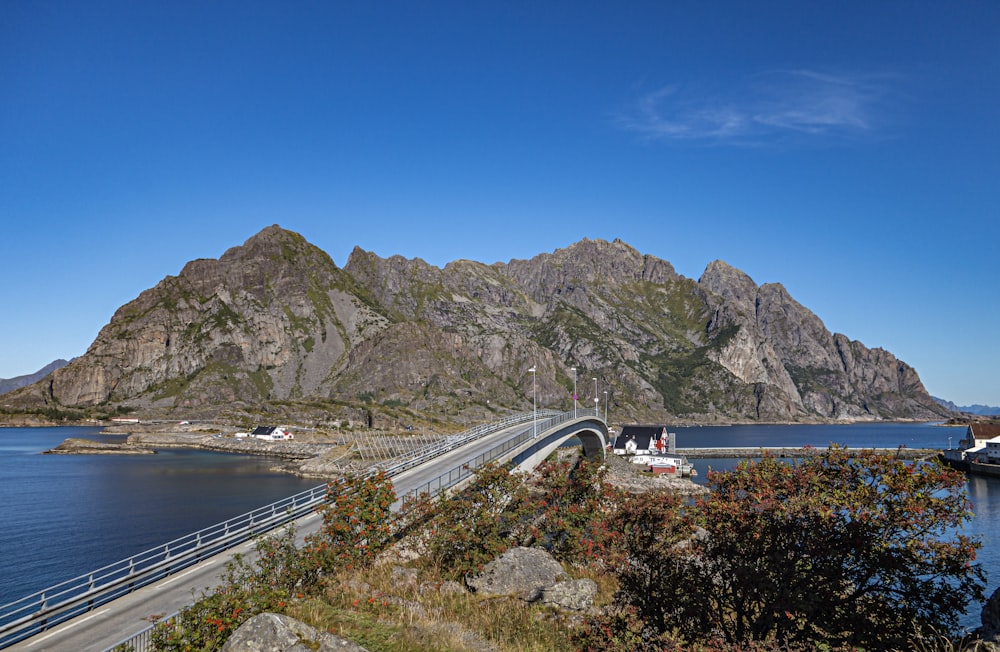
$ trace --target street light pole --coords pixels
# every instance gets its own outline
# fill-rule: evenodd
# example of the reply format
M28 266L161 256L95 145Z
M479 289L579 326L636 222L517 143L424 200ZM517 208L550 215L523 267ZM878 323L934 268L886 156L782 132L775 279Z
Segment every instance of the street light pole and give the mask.
M574 402L574 418L578 417L577 416L577 371L576 367L571 367L574 377L573 404Z
M537 438L537 413L536 390L536 385L535 381L536 375L536 367L534 366L529 369L529 371L532 375L533 389L533 438Z
M593 380L595 384L595 395L594 399L595 405L595 417L599 417L599 403L598 390L597 379L596 376Z
M608 399L608 391L604 390L605 406L605 415L604 419L607 424Z

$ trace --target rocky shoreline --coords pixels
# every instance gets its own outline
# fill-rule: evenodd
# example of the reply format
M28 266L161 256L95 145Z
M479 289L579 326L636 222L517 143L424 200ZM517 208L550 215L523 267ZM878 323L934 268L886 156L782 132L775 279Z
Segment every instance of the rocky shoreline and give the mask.
M73 454L104 455L110 454L125 455L132 455L155 454L156 450L141 448L119 443L98 442L80 438L69 438L54 448L46 451L42 454L60 454L69 455Z
M214 425L207 431L204 424L172 424L114 425L106 427L104 433L126 435L125 443L107 443L75 438L68 439L47 454L151 454L163 448L183 448L261 456L275 459L271 470L324 481L361 471L373 462L359 460L350 455L351 436L342 436L305 430L296 432L296 440L268 441L259 439L234 437L236 427ZM699 495L709 490L689 479L643 474L641 468L613 455L608 455L609 482L630 492L637 493L666 489L686 495ZM764 450L778 458L797 458L813 453L815 449L791 447L757 447L723 448L690 448L677 451L691 459L736 458L759 458ZM929 459L939 454L937 450L901 448L891 450L902 459L913 460Z
M237 438L218 435L190 433L136 433L128 436L125 445L142 448L189 448L272 457L288 460L302 460L317 456L328 450L334 444L325 444L303 443L291 441L267 441L251 438Z
M686 496L695 496L707 494L709 490L704 486L696 483L687 478L681 478L647 474L643 473L643 467L626 460L617 455L611 454L606 457L605 463L608 470L606 481L610 484L629 493L636 494L662 490L666 490Z
M347 456L348 448L343 441L327 439L321 443L317 441L270 441L248 438L237 438L219 433L195 432L178 432L174 426L170 429L149 429L143 432L131 432L123 443L107 443L71 437L46 454L154 454L156 449L171 448L198 449L275 458L276 462L272 470L320 480L329 480L349 473L361 471L369 465ZM610 454L606 461L609 471L607 481L631 493L642 493L664 489L687 495L699 495L708 492L706 488L687 479L643 474L643 468ZM732 452L719 457L732 456ZM116 434L112 428L109 434Z
M80 438L69 438L45 454L79 455L108 454L132 455L155 454L157 449L175 448L194 449L265 457L275 460L272 471L287 473L301 477L328 480L363 470L367 465L347 457L348 447L343 441L321 435L304 435L309 441L269 441L252 438L236 438L231 435L236 431L233 427L223 428L230 433L179 431L176 425L165 428L161 426L149 426L136 433L136 426L130 424L128 428L112 426L105 429L103 433L128 435L122 443L101 442Z

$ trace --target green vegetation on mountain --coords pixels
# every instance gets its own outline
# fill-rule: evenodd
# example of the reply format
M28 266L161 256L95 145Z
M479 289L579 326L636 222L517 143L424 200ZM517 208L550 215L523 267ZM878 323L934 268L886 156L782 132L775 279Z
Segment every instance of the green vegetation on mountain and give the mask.
M235 417L287 399L326 402L331 418L394 424L385 408L405 406L427 421L444 417L455 425L472 423L499 411L522 411L533 406L530 367L536 367L535 402L539 407L567 408L575 366L579 378L598 378L597 401L616 421L803 421L947 418L947 410L928 396L916 372L888 353L828 332L821 321L776 284L757 286L747 275L715 260L698 282L678 275L669 264L618 241L585 240L550 254L490 265L460 259L439 269L419 259L383 258L356 248L343 269L301 236L272 225L215 260L195 260L119 309L85 354L43 381L3 396L3 410L25 414L54 409L96 414L129 407L149 417ZM595 398L590 384L578 386L584 408ZM371 395L374 406L356 398Z

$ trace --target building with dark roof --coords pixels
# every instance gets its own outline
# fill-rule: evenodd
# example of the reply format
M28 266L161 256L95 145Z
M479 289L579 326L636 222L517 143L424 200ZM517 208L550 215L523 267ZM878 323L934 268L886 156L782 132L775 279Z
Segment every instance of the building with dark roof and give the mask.
M613 452L620 455L629 454L636 454L640 455L667 452L674 452L676 448L675 437L674 433L668 433L665 425L625 425L615 439L613 446Z

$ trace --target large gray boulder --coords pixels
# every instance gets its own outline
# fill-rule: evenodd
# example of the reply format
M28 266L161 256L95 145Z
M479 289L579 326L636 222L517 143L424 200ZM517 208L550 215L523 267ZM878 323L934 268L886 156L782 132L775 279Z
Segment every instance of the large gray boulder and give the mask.
M306 624L287 616L270 613L262 613L248 620L235 631L221 648L223 652L367 652L364 648L350 641L326 632L322 632Z
M569 610L582 611L592 606L598 589L596 582L588 578L583 579L563 581L544 589L540 599L542 603Z
M466 578L466 584L479 595L513 595L530 602L540 598L544 589L552 586L565 577L562 567L550 554L541 549L536 548L516 547L490 562L480 573L470 573Z

